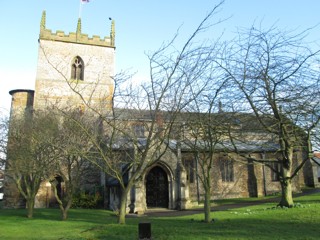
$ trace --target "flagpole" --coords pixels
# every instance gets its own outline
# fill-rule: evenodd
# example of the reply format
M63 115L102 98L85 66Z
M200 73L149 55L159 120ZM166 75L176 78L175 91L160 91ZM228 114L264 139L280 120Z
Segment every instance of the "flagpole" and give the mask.
M82 0L79 0L79 18L81 18L82 8Z

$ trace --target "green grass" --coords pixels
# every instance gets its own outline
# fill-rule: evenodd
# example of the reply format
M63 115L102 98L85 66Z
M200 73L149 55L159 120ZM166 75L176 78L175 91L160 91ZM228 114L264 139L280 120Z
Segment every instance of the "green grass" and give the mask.
M262 200L273 199L281 196L278 194L273 194L275 195L271 195L259 197L241 198L235 198L221 199L211 200L211 206L214 207L223 205L238 204L252 202L258 201ZM197 202L193 202L193 208L196 209L203 208L204 203L202 200L198 205Z
M182 239L186 240L191 239L289 239L319 239L320 227L320 193L296 198L295 197L296 207L289 209L274 208L276 203L271 203L249 207L234 209L227 211L220 211L212 213L213 222L208 224L202 222L203 214L199 214L180 217L167 217L149 218L139 217L127 218L127 225L118 225L116 217L110 211L102 210L86 210L74 209L70 211L69 220L64 222L60 221L58 209L36 209L33 220L25 218L25 210L21 209L15 210L8 210L0 209L0 239L13 240L23 239L27 240L36 239L56 239L65 240L75 239L79 240L110 239L138 239L138 223L146 221L151 222L152 226L152 236L154 240L163 239Z
M232 204L238 204L250 202L253 202L261 200L272 199L278 196L263 196L265 197L260 197L242 198L238 198L224 199L220 199L214 200L212 205L215 206L225 205Z

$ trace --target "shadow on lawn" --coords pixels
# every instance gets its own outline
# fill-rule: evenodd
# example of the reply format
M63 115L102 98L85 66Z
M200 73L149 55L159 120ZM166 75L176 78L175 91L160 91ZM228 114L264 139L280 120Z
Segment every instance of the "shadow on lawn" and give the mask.
M280 220L270 219L248 218L247 217L232 219L217 220L214 222L208 224L197 220L188 219L184 217L185 218L160 218L148 219L151 225L152 238L157 240L166 239L184 240L209 239L266 239L318 239L318 222L303 222L290 219L278 219ZM90 229L93 239L115 239L119 240L124 239L137 239L138 233L138 221L131 221L134 219L130 219L126 225L108 224L103 227L99 227Z
M281 219L277 220L273 219L265 219L241 217L236 219L228 219L220 220L218 219L212 223L207 224L202 222L199 220L195 220L183 218L179 219L155 219L151 221L152 225L153 237L156 239L168 239L171 235L178 236L174 239L245 239L318 239L318 222L302 222L297 220L287 219ZM168 226L172 226L169 229Z
M81 221L89 223L95 223L99 224L109 222L117 222L117 217L110 211L105 210L89 209L71 209L68 213L68 219L65 221ZM35 209L32 219L43 220L57 221L61 221L61 214L59 209L49 208L51 209ZM0 214L4 216L16 217L21 218L27 219L26 214L27 216L27 209L0 209Z
M102 224L106 223L107 222L116 222L117 220L116 216L110 211L105 210L91 209L70 209L68 213L68 219L65 221L75 221L80 222L80 221L89 223ZM56 220L61 221L61 214L59 209L41 209L37 214L36 217L41 219L45 219Z

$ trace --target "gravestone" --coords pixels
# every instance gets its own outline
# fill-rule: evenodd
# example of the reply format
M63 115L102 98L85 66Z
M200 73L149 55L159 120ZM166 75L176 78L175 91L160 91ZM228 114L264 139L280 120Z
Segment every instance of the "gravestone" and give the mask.
M139 240L150 240L151 238L151 223L139 223Z

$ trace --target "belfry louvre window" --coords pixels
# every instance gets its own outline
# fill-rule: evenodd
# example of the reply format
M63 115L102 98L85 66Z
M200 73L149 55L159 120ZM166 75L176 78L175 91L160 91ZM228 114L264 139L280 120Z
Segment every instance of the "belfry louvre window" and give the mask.
M221 176L223 182L233 182L234 180L234 172L233 159L223 158L219 160L219 164Z
M82 59L78 56L73 59L73 60L71 68L71 79L80 80L84 80L84 63Z

